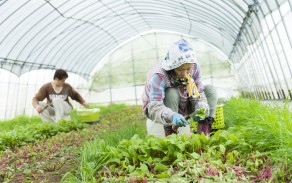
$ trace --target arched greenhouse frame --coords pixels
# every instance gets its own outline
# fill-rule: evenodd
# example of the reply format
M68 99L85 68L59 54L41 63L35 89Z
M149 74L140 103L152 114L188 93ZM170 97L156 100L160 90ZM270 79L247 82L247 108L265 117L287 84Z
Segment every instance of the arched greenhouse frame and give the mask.
M64 176L63 181L72 181L75 177L79 182L110 181L121 181L123 175L128 182L143 181L173 181L172 176L185 181L192 181L201 176L203 181L209 178L213 181L237 181L292 182L291 158L292 132L292 104L292 0L211 0L207 1L193 0L68 0L61 1L53 0L0 0L0 93L2 100L0 107L0 166L0 181L22 181L31 175L38 175L35 169L29 169L24 176L16 170L9 173L6 159L10 156L5 150L26 145L35 141L21 141L18 132L14 132L17 140L6 141L8 135L14 127L6 127L7 120L21 128L23 124L13 121L18 118L31 118L30 122L39 116L32 103L32 99L43 84L52 81L55 69L65 69L69 75L67 80L84 98L90 105L104 109L108 106L129 107L137 114L145 126L146 118L141 111L142 97L148 73L152 66L165 58L170 44L182 38L186 39L193 47L196 52L201 69L203 85L214 85L218 96L218 106L224 106L225 130L221 129L229 142L235 144L232 148L226 144L222 145L224 137L216 133L220 142L216 151L226 155L225 162L235 163L232 168L210 173L221 165L208 165L209 169L204 169L203 176L197 168L189 167L200 176L188 179L189 173L180 176L163 165L153 165L153 161L145 163L141 161L139 166L131 164L126 168L128 175L117 172L110 174L105 171L106 167L111 170L110 164L103 164L103 168L96 162L93 168L104 173L93 172L96 178L79 176ZM225 128L236 129L241 133L239 127L248 119L272 120L259 127L249 126L249 130L260 131L266 128L275 129L270 135L266 132L265 140L254 142L248 132L242 132L245 136L231 137L234 131L230 132ZM284 164L274 161L264 164L270 152L277 153L285 158ZM251 167L239 169L235 161L235 156L248 159ZM235 140L248 156L237 155ZM85 108L77 102L72 100L74 112ZM255 112L253 117L243 109L252 102L257 102L246 108ZM31 139L42 135L42 140L55 135L34 134ZM174 160L173 167L187 172L176 164L180 160ZM99 118L109 120L102 110ZM276 117L268 117L264 114L276 112ZM253 107L259 105L268 105L267 109ZM135 121L135 117L131 118L125 114L125 119ZM280 142L268 144L277 137ZM201 160L197 154L192 154L194 159ZM256 160L251 161L249 154L253 154ZM241 123L229 122L240 118ZM38 171L47 172L51 168ZM231 102L238 99L237 105ZM234 177L226 178L227 174ZM260 133L254 138L260 138ZM249 175L249 170L255 174ZM21 174L19 180L15 177ZM36 178L36 181L46 180ZM64 171L62 175L71 171ZM103 160L99 159L101 165Z

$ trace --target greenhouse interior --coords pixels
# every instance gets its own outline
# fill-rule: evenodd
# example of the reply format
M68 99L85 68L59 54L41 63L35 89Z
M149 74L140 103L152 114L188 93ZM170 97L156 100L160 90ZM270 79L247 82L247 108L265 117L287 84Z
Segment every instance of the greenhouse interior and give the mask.
M292 0L211 0L207 1L191 0L69 0L62 1L51 0L0 0L0 92L3 99L0 105L0 182L209 182L292 182L292 60ZM150 157L144 154L134 159L129 159L141 152L151 151L144 144L156 144L155 138L151 136L141 143L136 135L143 132L147 135L146 128L134 126L132 130L136 129L129 138L119 133L130 134L129 130L117 132L107 139L117 138L117 142L101 141L101 133L97 134L98 125L107 129L109 123L124 123L140 121L144 126L147 119L142 113L142 97L147 79L147 75L153 66L166 58L170 45L181 39L187 40L195 52L201 70L203 86L212 85L217 91L217 105L223 105L225 128L217 130L208 138L197 136L199 142L213 150L203 149L186 153L181 146L169 147L177 143L185 144L184 136L171 139L156 147ZM91 131L81 132L87 128L64 123L62 129L68 128L67 137L79 143L78 139L86 139L75 146L60 141L63 137L57 137L60 133L53 127L55 131L44 135L39 132L25 140L27 134L33 134L27 129L38 131L36 126L53 124L42 123L32 100L43 84L52 82L56 69L64 69L68 74L67 82L85 99L89 106L100 109L98 124L90 126ZM39 165L28 166L28 162L17 160L21 156L14 151L22 152L25 146L30 152L30 157L37 159L36 145L52 138L52 143L62 149L62 145L72 148L72 161L63 149L53 160L38 160ZM160 156L159 149L168 145L168 151L180 149L180 154L172 154L164 153L166 157L156 160L154 151ZM142 148L121 158L131 147L126 143L116 144L124 139ZM75 112L86 110L81 103L69 98ZM116 110L115 107L123 111L111 112L107 115L105 111ZM112 150L105 145L124 148ZM57 172L59 178L54 177L49 172ZM82 152L78 154L75 148L81 148ZM8 122L16 124L6 128ZM69 137L72 131L80 132ZM271 154L278 156L269 160ZM237 161L246 158L246 163ZM197 164L191 167L187 162ZM24 121L16 122L20 117ZM111 133L104 132L105 137ZM115 158L114 153L121 154ZM171 163L170 168L165 162ZM210 159L204 162L202 158ZM15 135L7 137L10 133Z

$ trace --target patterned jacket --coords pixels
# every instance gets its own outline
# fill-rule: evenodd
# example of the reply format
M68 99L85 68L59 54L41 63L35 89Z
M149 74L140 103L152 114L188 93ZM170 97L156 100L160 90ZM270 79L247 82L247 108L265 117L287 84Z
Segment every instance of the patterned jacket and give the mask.
M172 79L166 71L161 67L162 61L160 61L152 68L148 74L147 79L142 96L142 108L143 112L147 117L155 122L161 123L165 125L171 125L172 116L176 113L164 105L163 103L165 96L165 92L168 87L173 87L171 83ZM202 108L206 108L207 113L209 110L209 106L208 106L206 97L204 93L204 88L202 83L202 79L200 71L200 68L198 64L194 64L192 69L190 73L191 77L194 79L195 83L200 94L200 97L195 106L196 109ZM189 101L187 93L186 88L177 88L180 98L179 109L178 113L185 115L187 114L187 105Z

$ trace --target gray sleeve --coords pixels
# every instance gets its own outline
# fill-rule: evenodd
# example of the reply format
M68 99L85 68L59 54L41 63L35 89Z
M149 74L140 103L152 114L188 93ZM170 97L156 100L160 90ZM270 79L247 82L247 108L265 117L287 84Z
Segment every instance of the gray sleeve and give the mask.
M162 101L151 101L149 104L148 111L149 117L153 122L160 123L164 125L172 125L171 120L172 116L176 113L169 108L164 105Z

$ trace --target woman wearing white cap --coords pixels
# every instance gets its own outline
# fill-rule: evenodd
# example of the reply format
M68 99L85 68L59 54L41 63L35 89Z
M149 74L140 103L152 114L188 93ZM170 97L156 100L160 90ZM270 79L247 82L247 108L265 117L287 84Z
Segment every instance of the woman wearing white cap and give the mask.
M190 116L199 122L198 132L201 132L200 124L206 124L210 128L203 132L207 135L209 135L212 122L214 121L217 99L216 90L211 86L209 86L205 89L211 89L206 93L210 100L207 100L202 82L202 78L197 60L197 56L194 50L184 38L171 45L164 60L159 62L152 68L148 74L147 81L142 97L143 102L142 106L143 112L148 118L157 123L160 123L164 125L165 135L166 136L177 132L178 127L184 127L190 123L185 118L185 116L192 114L196 111L205 111L205 116L200 118L200 117L194 115Z

